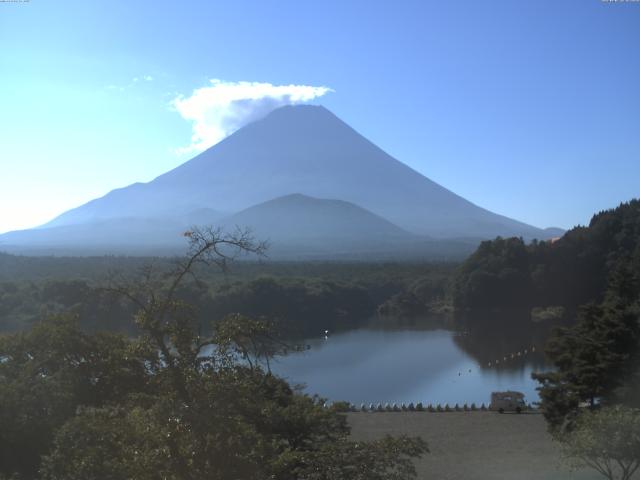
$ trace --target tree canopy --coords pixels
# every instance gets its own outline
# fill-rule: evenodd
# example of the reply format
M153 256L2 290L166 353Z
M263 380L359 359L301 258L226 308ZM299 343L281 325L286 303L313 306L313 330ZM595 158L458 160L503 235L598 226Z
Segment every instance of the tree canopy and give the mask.
M575 429L563 438L563 453L577 467L586 466L595 470L609 480L629 480L640 467L640 410L621 406L603 408L598 411L586 411L579 416Z
M292 480L387 479L402 480L416 477L411 458L425 453L428 447L420 438L390 437L371 442L351 442L346 417L334 409L325 407L322 399L302 394L264 368L265 360L286 347L270 323L235 314L215 323L210 333L202 334L192 308L177 296L180 286L191 278L194 265L227 262L227 248L259 253L261 248L248 237L224 237L218 230L191 233L189 254L170 271L157 274L147 269L138 282L112 283L105 289L124 296L136 306L135 320L141 332L134 340L113 334L87 334L78 328L77 320L68 316L53 317L24 332L3 336L0 344L0 476L52 480L157 479L271 479Z
M555 241L532 242L528 244L517 238L498 238L492 241L485 241L460 267L455 278L452 292L454 305L460 309L495 308L519 308L530 309L534 307L563 306L574 312L578 306L591 302L601 303L611 274L621 266L630 265L636 272L640 271L640 200L633 200L614 209L595 214L587 227L576 227Z
M556 371L532 375L542 384L539 388L541 404L552 431L561 432L572 427L580 405L586 401L592 409L598 403L613 403L622 402L640 407L636 393L640 368L640 277L626 264L621 264L617 270L610 275L609 286L601 304L590 304L583 307L574 326L557 330L547 343L546 354L556 367Z

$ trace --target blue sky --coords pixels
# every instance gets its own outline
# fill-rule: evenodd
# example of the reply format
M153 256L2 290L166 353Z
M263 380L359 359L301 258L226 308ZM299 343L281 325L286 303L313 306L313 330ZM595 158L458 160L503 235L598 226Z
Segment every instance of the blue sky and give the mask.
M588 221L592 213L640 195L640 2L604 2L600 0L460 1L202 1L33 1L0 5L0 232L40 224L68 209L135 181L147 181L193 156L193 124L177 106L176 99L192 99L195 90L212 87L211 80L319 87L333 90L315 99L389 153L439 183L483 207L535 225L568 227Z

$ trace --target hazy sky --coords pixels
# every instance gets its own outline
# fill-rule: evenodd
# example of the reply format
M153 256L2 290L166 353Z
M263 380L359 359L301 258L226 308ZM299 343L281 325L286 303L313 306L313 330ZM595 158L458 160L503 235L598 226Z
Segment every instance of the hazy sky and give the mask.
M273 107L288 102L320 102L389 153L444 186L485 208L537 225L569 227L588 221L592 213L640 195L640 3L593 0L320 1L95 1L34 0L0 5L0 232L40 224L67 209L136 181L147 181L189 159L193 154Z

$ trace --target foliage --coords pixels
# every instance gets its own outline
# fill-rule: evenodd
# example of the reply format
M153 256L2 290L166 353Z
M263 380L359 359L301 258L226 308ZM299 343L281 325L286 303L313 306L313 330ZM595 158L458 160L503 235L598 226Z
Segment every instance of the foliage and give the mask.
M335 331L353 328L363 324L375 313L375 305L366 289L357 285L327 280L312 281L306 280L283 280L264 276L247 282L219 288L208 306L209 313L215 318L219 318L230 313L235 312L252 317L265 317L277 322L281 331L285 331L291 337L301 337L316 336L325 330Z
M145 388L148 380L144 364L124 337L113 334L87 335L77 329L76 321L72 317L59 316L37 325L30 331L0 338L0 474L20 472L28 476L34 474L41 455L47 451L57 430L74 414L79 406L101 406L119 402L121 398Z
M630 383L639 370L640 360L640 318L639 311L640 290L633 272L626 267L621 267L612 277L604 302L600 305L588 305L582 309L577 324L570 328L558 329L547 345L546 352L557 368L555 372L532 375L540 384L539 391L545 416L552 430L558 432L572 428L580 404L587 401L592 408L596 405L596 400L607 402L620 401L619 388Z
M633 200L614 209L595 214L588 227L576 227L554 242L533 242L526 244L522 239L512 238L483 242L458 270L454 281L452 293L454 306L459 309L496 308L519 308L530 309L535 307L562 306L572 311L580 305L591 302L599 303L602 299L612 272L626 264L634 265L636 272L640 271L640 200Z
M59 318L39 324L32 331L5 336L0 344L0 421L0 475L53 480L136 479L315 479L407 479L416 477L410 458L426 453L426 444L418 438L390 437L373 442L351 442L345 416L323 406L323 400L293 391L287 382L262 369L263 362L284 347L270 323L234 314L214 324L211 334L202 334L192 308L178 296L181 288L192 276L196 264L227 263L225 246L260 254L262 249L247 236L225 237L218 231L207 230L190 234L190 253L168 273L146 269L138 282L119 283L114 280L105 291L125 297L137 307L135 320L141 334L133 341L114 334L85 334L69 318Z
M256 262L248 259L234 264L233 270L221 275L217 269L208 269L196 264L194 271L198 280L181 283L175 296L194 308L195 321L204 329L208 329L212 319L235 313L264 318L277 323L280 331L290 338L315 336L327 329L333 332L367 325L376 314L377 305L389 305L399 316L407 313L393 306L395 302L391 297L410 296L420 312L447 301L443 294L454 266L450 264L420 263L413 264L320 262L314 263ZM0 254L0 331L10 332L28 328L42 318L62 312L71 312L77 315L82 329L89 331L111 330L137 334L137 328L131 320L135 311L134 306L100 287L108 276L119 284L129 284L151 273L156 277L164 276L166 282L175 267L175 260L166 258L150 258L145 265L140 258L116 257L57 258L53 257L17 257Z
M8 282L0 283L0 331L8 332L22 330L28 328L43 318L64 313L75 315L84 327L89 330L108 329L115 331L133 331L130 319L134 311L130 306L121 301L117 301L107 293L91 287L86 281L82 280L49 279L38 283L18 283Z
M442 313L449 301L449 294L450 272L434 270L425 274L421 277L413 281L402 290L389 298L376 309L379 315L397 318L408 318L421 316L436 313Z
M482 242L478 248L460 268L454 284L454 303L456 307L483 308L489 308L500 304L508 308L525 304L527 292L531 290L532 285L528 273L530 260L527 247L522 239L516 238L504 239L499 237L495 240Z
M563 452L576 466L587 466L594 469L610 480L629 480L640 466L640 410L620 406L603 408L597 411L586 411L579 416L574 430L562 438Z

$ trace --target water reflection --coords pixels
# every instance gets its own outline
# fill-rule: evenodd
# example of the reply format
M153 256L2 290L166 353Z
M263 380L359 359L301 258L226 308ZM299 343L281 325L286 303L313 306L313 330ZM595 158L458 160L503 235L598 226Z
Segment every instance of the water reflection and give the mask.
M512 389L524 392L528 401L537 401L536 384L530 378L531 372L543 370L545 366L540 352L526 354L490 367L484 357L486 352L497 345L486 338L476 341L470 332L463 333L444 330L376 330L367 329L347 332L307 341L311 346L310 350L279 359L272 367L275 372L294 383L305 383L307 393L319 395L332 400L344 400L354 403L401 402L446 403L488 403L491 391ZM493 357L507 352L497 349Z
M552 328L551 324L531 322L529 311L514 311L500 313L489 311L476 311L458 315L452 320L461 333L455 336L454 340L458 346L484 366L494 368L511 370L524 368L528 365L535 369L542 369L546 367L543 353L544 347Z

